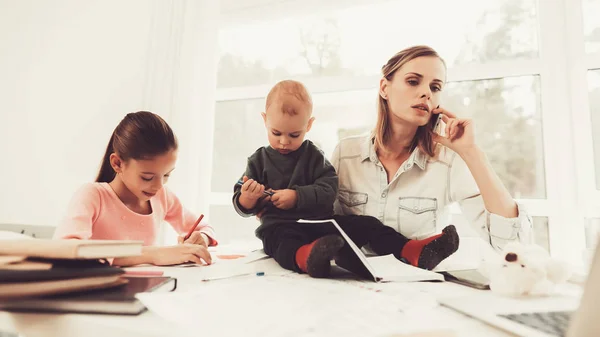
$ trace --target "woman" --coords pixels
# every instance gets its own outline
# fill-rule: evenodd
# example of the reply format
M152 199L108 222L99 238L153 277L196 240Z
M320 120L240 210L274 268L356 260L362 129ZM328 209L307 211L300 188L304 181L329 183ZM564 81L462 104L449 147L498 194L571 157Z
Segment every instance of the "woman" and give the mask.
M523 208L514 201L493 170L485 155L475 142L472 120L457 118L455 114L440 107L441 92L446 84L446 65L436 51L426 46L415 46L396 53L383 67L379 88L377 125L370 136L346 138L340 142L334 151L332 162L339 176L339 193L335 208L337 214L361 214L374 216L407 237L418 239L430 236L437 231L435 225L444 225L449 215L447 205L457 201L464 215L478 232L498 251L508 241L517 240L531 242L532 221ZM438 124L438 118L445 123L444 131Z

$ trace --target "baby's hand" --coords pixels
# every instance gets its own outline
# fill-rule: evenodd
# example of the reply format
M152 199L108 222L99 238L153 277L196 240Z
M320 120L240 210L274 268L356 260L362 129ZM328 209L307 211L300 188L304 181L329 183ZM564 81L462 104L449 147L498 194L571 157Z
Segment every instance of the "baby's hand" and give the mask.
M159 266L164 265L172 265L190 262L201 264L203 259L208 264L212 264L212 258L205 246L185 243L176 246L158 247L152 252L152 263Z
M253 202L257 200L262 197L265 190L265 186L259 183L253 179L249 179L246 175L242 178L244 182L241 188L241 195L248 200Z
M284 209L285 210L290 209L296 206L297 200L297 191L289 189L285 189L283 190L275 190L274 195L270 198L274 206L280 209Z

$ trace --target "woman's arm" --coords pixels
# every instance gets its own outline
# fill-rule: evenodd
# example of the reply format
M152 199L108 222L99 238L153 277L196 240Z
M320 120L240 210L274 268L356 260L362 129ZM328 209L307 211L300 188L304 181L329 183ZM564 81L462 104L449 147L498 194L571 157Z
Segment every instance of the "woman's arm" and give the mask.
M506 218L514 218L518 216L517 205L512 197L493 169L486 155L478 146L459 154L465 162L475 181L483 199L486 209L490 212Z
M494 171L482 150L475 144L473 128L473 122L468 119L458 119L454 114L443 109L439 108L432 111L437 114L442 114L442 120L447 124L443 135L436 134L433 140L456 152L451 162L448 186L451 201L458 201L463 212L470 221L476 230L486 237L494 249L501 250L506 243L511 241L532 242L532 218L513 199Z
M433 140L451 149L459 155L465 162L475 181L483 199L486 209L490 212L504 217L511 218L518 216L517 205L491 166L486 156L475 142L473 123L471 119L460 119L453 113L439 107L431 111L435 114L441 114L442 120L446 125L444 133L435 135Z

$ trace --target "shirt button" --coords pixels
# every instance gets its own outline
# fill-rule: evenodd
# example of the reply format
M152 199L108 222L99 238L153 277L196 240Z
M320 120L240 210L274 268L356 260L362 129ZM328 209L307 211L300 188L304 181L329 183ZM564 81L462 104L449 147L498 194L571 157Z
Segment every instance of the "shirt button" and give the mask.
M144 222L139 222L141 223L139 224L143 226L144 224Z
M419 208L416 206L414 206L413 209L416 210Z
M381 195L382 198L386 198L387 194L386 192L383 192Z
M125 220L127 218L124 216L125 215L121 216L121 220Z

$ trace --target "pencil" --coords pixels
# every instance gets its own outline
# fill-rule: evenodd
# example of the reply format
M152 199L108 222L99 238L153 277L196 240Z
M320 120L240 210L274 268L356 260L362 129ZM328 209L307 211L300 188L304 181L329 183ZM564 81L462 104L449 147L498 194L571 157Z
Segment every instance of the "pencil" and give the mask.
M184 241L188 239L200 223L204 216L205 215L201 214L194 225L192 227L189 231L184 238Z

